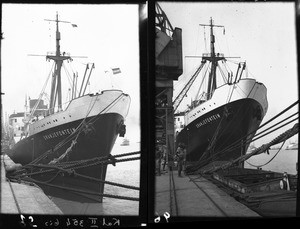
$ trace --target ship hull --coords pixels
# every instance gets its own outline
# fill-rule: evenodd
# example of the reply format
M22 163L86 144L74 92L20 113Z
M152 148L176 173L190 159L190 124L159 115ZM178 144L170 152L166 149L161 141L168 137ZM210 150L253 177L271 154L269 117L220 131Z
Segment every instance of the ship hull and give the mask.
M59 163L85 160L109 155L117 137L119 124L123 122L123 117L118 114L102 114L93 125L93 127L86 132L82 131L77 138L77 143L72 147L72 151ZM86 194L87 198L84 197L84 191L91 191L99 193L103 193L104 186L103 183L71 176L67 173L62 172L57 176L58 170L30 176L33 181L37 181L36 184L43 188L44 192L49 195L82 202L89 202L96 198L101 203L102 198L97 197ZM8 154L15 163L20 163L26 165L46 152L67 137L58 133L72 133L83 120L77 120L77 121L52 128L46 131L38 133L17 143L13 149ZM99 164L95 166L89 166L84 168L76 169L75 172L81 175L98 179L105 180L107 164ZM71 141L54 152L49 154L36 164L48 165L53 160L59 158L71 145ZM42 183L51 180L46 186ZM78 192L68 190L77 188ZM88 122L94 117L91 117L85 121ZM45 140L44 136L51 137Z
M184 118L185 127L178 132L176 139L176 148L179 143L184 143L187 148L187 153L186 160L190 162L202 161L203 165L212 161L226 161L234 159L246 153L251 140L254 136L256 131L263 119L268 109L267 90L265 86L253 79L248 78L239 80L239 81L233 84L225 84L217 88L210 100L196 104L185 113ZM224 150L233 145L234 143L235 147L225 151Z
M211 156L211 160L226 161L234 159L245 153L249 145L244 146L244 148L239 147L235 147L235 149L219 154L218 153L234 143L241 145L241 140L245 141L253 138L254 135L262 120L263 114L263 110L260 104L255 99L242 99L224 105L217 108L196 119L188 125L177 135L176 144L183 143L187 146L187 153L186 160L189 162L195 162L199 160L208 147L213 138L216 137L214 146L213 155L206 155ZM206 157L201 158L206 160ZM247 135L254 131L254 133Z
M117 137L121 132L124 122L124 118L127 114L129 106L130 100L129 96L115 91L108 92L94 97L88 96L81 99L87 101L78 101L74 104L84 104L76 109L76 105L71 105L63 112L49 116L40 121L36 122L31 130L38 130L44 128L42 131L36 131L32 134L19 142L7 153L14 162L24 165L32 165L28 171L28 175L25 180L31 181L40 186L47 195L80 202L102 202L102 196L104 189L104 184L106 173L107 165L112 162L111 160L104 163L95 162L78 165L83 162L109 156L113 147ZM93 103L86 100L87 98L91 101L95 101L93 109L91 109ZM107 100L110 96L111 103ZM49 119L55 121L50 123ZM66 121L67 117L71 120Z
M69 161L83 160L95 157L107 155L105 152L110 152L112 148L118 133L117 126L124 120L121 115L114 113L107 114L103 114L98 117L96 122L88 128L86 132L82 131L78 137L77 142L69 156ZM15 163L19 163L23 165L29 164L32 161L47 151L53 149L59 143L63 141L73 133L83 120L81 119L52 128L42 132L40 132L18 142L8 153L8 154ZM39 163L46 164L66 151L72 142L68 142L54 153L49 155ZM94 117L89 117L84 121L88 123Z

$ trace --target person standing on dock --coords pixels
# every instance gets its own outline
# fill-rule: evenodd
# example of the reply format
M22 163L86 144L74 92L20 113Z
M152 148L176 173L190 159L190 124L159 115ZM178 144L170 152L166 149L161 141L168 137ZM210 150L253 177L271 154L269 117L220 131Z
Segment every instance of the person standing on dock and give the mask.
M162 171L165 171L165 167L167 162L168 157L167 156L167 151L165 145L163 145L162 148L162 156L163 154L162 158L163 160L162 165L163 167L162 166Z
M163 156L163 152L162 151L161 146L156 146L156 175L160 176L161 174L161 161Z
M182 172L185 160L185 148L184 144L181 143L180 142L176 152L175 157L176 162L177 160L178 172L178 177L181 177L181 172Z
M290 190L290 186L287 172L284 172L283 177L283 178L280 182L280 188L284 190L288 190L288 191Z

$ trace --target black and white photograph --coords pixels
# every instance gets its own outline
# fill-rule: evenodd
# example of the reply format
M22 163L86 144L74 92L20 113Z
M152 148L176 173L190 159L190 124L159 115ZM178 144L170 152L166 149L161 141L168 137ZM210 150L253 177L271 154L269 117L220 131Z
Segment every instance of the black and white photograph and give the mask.
M111 1L34 3L29 1L24 3L1 3L1 147L0 228L85 228L174 226L178 223L203 225L203 221L235 221L263 221L267 218L293 219L299 216L298 171L299 69L298 45L300 10L300 1L216 1Z
M154 214L158 221L171 222L173 217L243 217L248 218L271 217L296 217L298 166L298 123L299 113L296 36L296 2L171 2L157 1L155 5L155 62L156 84L155 104L156 108L155 201Z
M1 214L10 214L27 215L26 221L29 215L44 215L139 216L141 144L140 105L140 63L139 26L141 18L138 4L8 4L2 4L1 77L1 129L2 133L1 146ZM107 222L96 222L97 218L87 219L90 226L120 225L118 220ZM57 223L54 219L51 224Z

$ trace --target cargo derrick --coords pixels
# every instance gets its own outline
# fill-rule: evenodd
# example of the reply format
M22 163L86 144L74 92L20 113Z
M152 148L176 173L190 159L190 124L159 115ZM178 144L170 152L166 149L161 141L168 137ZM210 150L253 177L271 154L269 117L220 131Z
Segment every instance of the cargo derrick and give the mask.
M172 100L173 94L173 80L178 80L178 78L182 73L182 38L181 34L182 32L180 28L173 28L165 13L157 3L155 4L156 11L156 16L155 20L156 30L155 51L156 75L156 98L155 102L156 110L156 145L165 146L167 154L172 155L174 154L174 113Z

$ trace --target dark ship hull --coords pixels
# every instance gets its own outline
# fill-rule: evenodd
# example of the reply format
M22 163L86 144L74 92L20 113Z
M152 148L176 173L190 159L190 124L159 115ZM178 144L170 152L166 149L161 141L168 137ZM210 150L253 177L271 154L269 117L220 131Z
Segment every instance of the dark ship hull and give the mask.
M124 94L120 91L114 91L112 90L98 96L99 100L95 100L92 96L86 96L85 99L89 97L94 101L98 101L98 106L90 110L82 108L77 110L77 117L83 116L79 119L71 120L76 115L70 112L71 109L49 116L33 124L35 129L46 128L42 131L39 131L18 142L7 154L15 163L19 163L28 168L27 170L28 174L24 179L33 182L40 186L47 195L58 197L81 202L102 202L102 196L104 189L104 184L106 173L107 164L114 163L110 154L118 135L124 135L124 119L127 114L130 100L129 96ZM108 102L104 102L109 95L111 101L115 101L113 95L121 97L110 110L102 113L98 113ZM89 103L85 103L84 107L89 107ZM45 127L45 123L49 123L49 127ZM89 115L85 112L89 110ZM69 120L65 121L68 116ZM50 123L50 120L55 122Z
M265 86L253 79L242 79L234 84L226 84L216 89L211 99L203 102L201 101L189 110L184 116L186 125L178 134L176 138L176 148L180 142L186 144L186 161L191 162L203 161L203 163L208 163L212 161L228 161L236 158L246 153L248 147L256 131L263 119L268 109L267 94L267 90Z
M83 131L79 136L77 140L77 144L73 147L72 152L69 156L69 160L82 160L94 157L108 155L104 152L110 152L112 148L118 133L115 128L110 128L110 124L116 127L123 119L119 114L104 114L98 117L98 121L93 124L92 128L88 129L86 133ZM73 133L83 120L83 119L64 124L33 135L16 143L12 149L7 153L15 163L19 163L23 165L29 164L30 162L39 157L47 151L53 149L55 146ZM47 164L55 158L64 153L70 146L71 141L60 148L53 154L48 154L47 158L44 158L40 163ZM91 117L85 120L88 122L94 117ZM47 139L43 138L46 136L50 138Z
M198 161L206 150L215 135L216 135L216 140L213 151L216 155L208 155L213 156L213 160L228 161L236 158L246 151L249 144L243 147L236 147L228 152L216 154L232 144L240 143L241 139L245 141L252 138L254 136L255 132L250 135L249 134L258 128L262 120L263 113L262 108L258 102L252 99L243 99L219 107L209 112L195 120L188 125L178 134L176 142L177 144L181 142L187 146L187 153L186 160L192 162ZM246 140L245 136L249 136Z

